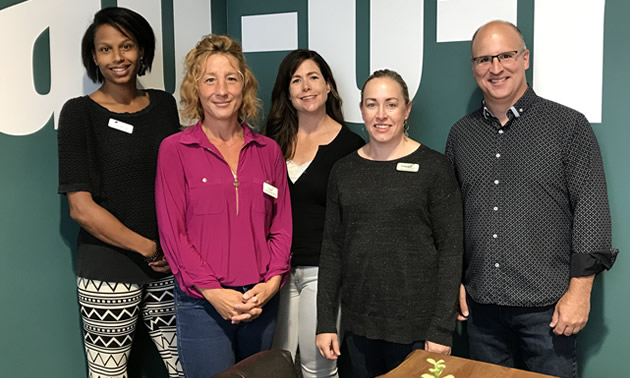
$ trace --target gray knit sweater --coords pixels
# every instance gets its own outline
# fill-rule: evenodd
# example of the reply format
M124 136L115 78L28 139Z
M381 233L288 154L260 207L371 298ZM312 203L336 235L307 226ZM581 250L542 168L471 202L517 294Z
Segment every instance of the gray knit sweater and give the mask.
M347 331L369 338L401 343L426 340L450 346L455 325L456 304L462 269L463 241L462 204L458 185L448 161L444 155L422 145L416 151L402 158L391 161L373 161L365 159L354 153L338 161L332 169L328 188L325 230L320 261L317 304L318 312L317 333L339 332L336 328L337 304L341 301L342 323L340 332Z

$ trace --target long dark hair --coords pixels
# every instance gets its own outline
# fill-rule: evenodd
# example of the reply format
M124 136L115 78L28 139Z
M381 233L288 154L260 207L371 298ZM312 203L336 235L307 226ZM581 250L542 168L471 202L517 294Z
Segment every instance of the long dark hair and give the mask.
M299 66L306 60L312 60L319 68L325 81L330 85L330 91L326 103L326 114L342 125L344 121L342 109L342 101L338 93L335 81L330 67L317 52L305 49L298 49L289 53L280 63L276 80L272 92L272 103L265 129L265 134L275 140L281 148L285 159L289 159L293 156L298 128L298 122L297 113L291 102L289 88L291 78Z

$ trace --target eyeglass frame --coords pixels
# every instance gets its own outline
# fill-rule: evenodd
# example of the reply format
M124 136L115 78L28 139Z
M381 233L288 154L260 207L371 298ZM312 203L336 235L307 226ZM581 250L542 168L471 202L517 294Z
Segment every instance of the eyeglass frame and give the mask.
M526 50L527 49L523 49L519 50L511 50L502 52L496 55L483 55L475 57L471 57L471 61L476 67L480 65L481 64L486 64L481 62L477 62L475 61L481 58L490 58L488 65L492 65L493 62L495 58L500 62L498 63L502 63L502 58L501 60L500 56L507 53L514 53L514 55L508 59L511 59L515 57Z

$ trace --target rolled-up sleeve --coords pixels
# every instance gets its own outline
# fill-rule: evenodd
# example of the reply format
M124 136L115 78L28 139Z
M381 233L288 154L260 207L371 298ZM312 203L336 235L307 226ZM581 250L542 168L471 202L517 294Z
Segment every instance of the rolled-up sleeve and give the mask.
M567 138L569 142L566 151L565 172L573 216L573 223L571 257L571 277L586 276L599 273L605 269L610 269L615 261L618 250L612 247L611 221L604 168L598 143L590 124L584 116L580 115L571 131L571 135Z
M162 143L159 150L156 180L156 207L160 241L167 260L180 286L189 296L201 298L201 296L193 287L213 289L221 287L212 269L200 255L191 242L187 234L186 220L187 198L186 190L187 186L181 153L178 148L178 143L172 138L167 138Z

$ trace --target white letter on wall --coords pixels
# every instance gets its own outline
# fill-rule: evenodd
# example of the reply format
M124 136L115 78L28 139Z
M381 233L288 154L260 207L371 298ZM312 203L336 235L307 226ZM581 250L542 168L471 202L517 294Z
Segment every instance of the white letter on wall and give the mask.
M511 22L516 25L517 23L517 0L438 0L437 5L436 42L470 41L475 31L484 24L490 21L499 19Z
M592 123L600 123L602 119L603 55L605 0L553 0L535 1L534 28L534 61L533 86L539 95L573 108L583 113Z
M100 0L83 1L61 0L54 1L42 0L31 0L0 10L0 36L3 50L9 52L0 62L0 74L2 85L0 92L0 132L18 136L32 134L43 128L53 113L57 114L66 100L82 94L86 85L84 69L81 62L80 47L81 38L93 15L100 8ZM38 94L34 88L32 59L34 41L49 26L50 45L51 83L50 92L45 95Z
M370 72L382 68L389 68L398 72L405 79L412 99L415 95L420 85L423 57L423 29L424 1L412 0L395 1L381 0L371 0L370 9ZM359 109L360 93L356 81L356 1L309 0L308 6L309 38L309 48L319 52L329 64L334 73L340 94L344 101L344 114L347 121L354 123L363 123Z
M0 59L0 81L2 88L0 92L0 132L11 135L21 136L35 133L43 127L54 113L55 129L58 124L58 115L63 105L68 99L93 92L99 86L88 79L81 61L80 45L83 34L101 5L99 0L54 0L31 0L0 10L0 33L3 49L11 52L11 59ZM202 36L211 31L210 2L206 0L188 0L173 3L175 43L176 98L182 77L184 56ZM119 0L119 6L134 9L148 20L154 30L156 38L156 51L151 73L140 79L142 87L164 88L163 70L161 1ZM49 27L51 76L50 93L43 95L38 94L34 85L32 57L34 42L45 29Z

